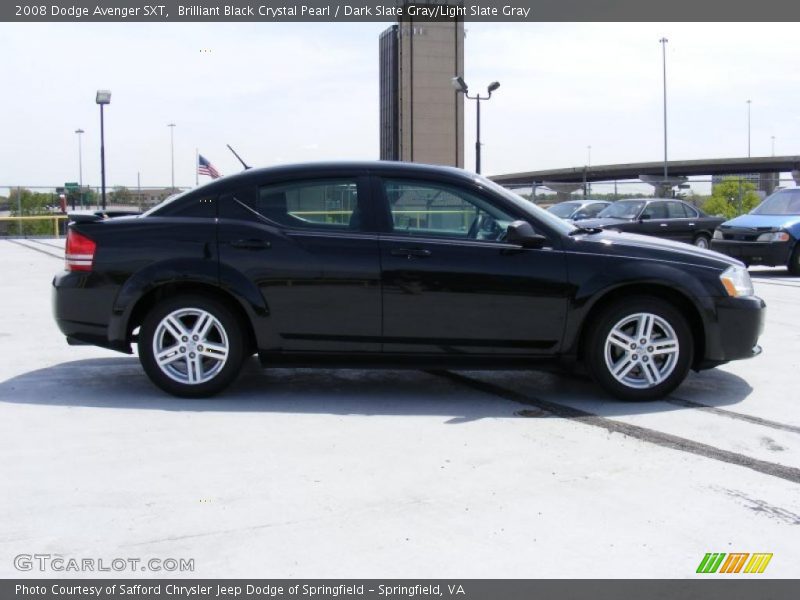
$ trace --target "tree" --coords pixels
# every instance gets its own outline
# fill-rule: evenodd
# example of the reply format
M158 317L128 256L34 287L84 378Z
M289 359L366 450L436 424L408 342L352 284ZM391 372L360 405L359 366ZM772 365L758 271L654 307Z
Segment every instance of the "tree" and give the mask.
M133 203L133 199L131 191L127 188L122 186L117 186L110 194L110 203L117 205L127 205Z
M23 216L27 217L36 216L52 216L51 206L58 201L51 193L38 193L22 188L12 188L9 197L9 208L10 216ZM10 233L14 227L24 236L43 235L53 235L53 219L25 220L9 228Z
M756 191L756 187L752 182L744 181L737 177L726 177L718 184L713 187L712 195L708 201L704 204L703 209L706 213L713 215L721 215L728 219L749 212L762 201Z

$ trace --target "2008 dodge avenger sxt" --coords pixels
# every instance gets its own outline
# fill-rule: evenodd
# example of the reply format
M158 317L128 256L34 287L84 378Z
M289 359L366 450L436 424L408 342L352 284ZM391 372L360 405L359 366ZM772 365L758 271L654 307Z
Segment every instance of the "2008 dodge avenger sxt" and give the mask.
M660 398L681 384L690 369L704 369L759 353L757 341L763 326L764 302L755 296L748 273L741 262L718 253L650 237L580 228L555 217L487 179L457 169L398 163L369 162L301 165L250 170L220 179L167 200L142 215L106 219L93 215L75 216L68 230L65 269L53 281L54 314L69 343L88 343L130 353L135 342L144 371L159 388L178 396L197 397L218 393L235 379L245 358L256 353L265 366L532 368L544 361L583 364L602 388L625 400Z

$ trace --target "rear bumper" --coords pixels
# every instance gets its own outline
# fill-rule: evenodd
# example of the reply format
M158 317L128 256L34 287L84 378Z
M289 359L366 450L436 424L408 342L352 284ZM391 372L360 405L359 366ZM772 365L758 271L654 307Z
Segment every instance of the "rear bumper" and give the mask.
M764 329L766 306L763 300L756 296L740 298L718 298L714 300L716 319L707 332L705 355L698 368L709 368L733 360L751 358L761 353L761 348L757 342Z
M712 240L711 249L738 259L747 264L754 264L770 266L784 266L788 263L794 241L784 242L750 242L722 240Z
M53 315L57 325L70 344L91 344L127 353L131 352L130 345L124 342L109 340L108 327L117 287L90 272L75 272L63 271L55 276L52 283L51 298Z

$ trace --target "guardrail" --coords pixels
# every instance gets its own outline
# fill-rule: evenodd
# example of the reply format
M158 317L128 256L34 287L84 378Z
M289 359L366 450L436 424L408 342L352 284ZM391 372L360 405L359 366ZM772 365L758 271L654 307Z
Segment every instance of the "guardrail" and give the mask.
M32 235L50 235L51 231L54 237L59 238L60 232L59 223L68 219L67 215L59 214L55 215L13 216L6 216L0 217L0 222L18 222L17 233L20 237L24 236L28 237ZM32 222L35 221L52 221L52 228L48 228L46 232L44 231L31 234L23 231L23 224L27 222ZM6 236L13 235L11 231L7 231Z

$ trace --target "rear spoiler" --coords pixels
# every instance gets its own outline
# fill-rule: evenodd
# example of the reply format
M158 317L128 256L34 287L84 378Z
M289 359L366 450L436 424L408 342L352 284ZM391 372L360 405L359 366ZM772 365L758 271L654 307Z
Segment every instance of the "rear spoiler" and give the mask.
M113 210L109 210L107 211L83 212L72 212L68 213L68 218L70 222L81 223L85 223L101 221L107 219L125 216L139 216L141 213L137 211Z

